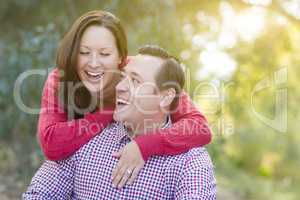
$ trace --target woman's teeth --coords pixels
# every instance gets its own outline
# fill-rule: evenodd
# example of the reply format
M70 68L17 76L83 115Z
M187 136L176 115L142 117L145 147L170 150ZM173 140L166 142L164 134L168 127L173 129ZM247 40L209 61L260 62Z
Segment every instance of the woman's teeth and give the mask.
M99 72L97 73L93 72L85 71L88 76L89 77L93 79L99 79L103 76L104 72Z

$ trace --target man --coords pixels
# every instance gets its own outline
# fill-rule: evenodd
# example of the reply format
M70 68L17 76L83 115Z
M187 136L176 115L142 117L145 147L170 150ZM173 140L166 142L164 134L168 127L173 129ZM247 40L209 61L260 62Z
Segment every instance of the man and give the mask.
M146 46L141 48L138 55L131 58L123 73L123 78L116 88L117 101L114 116L115 122L108 126L102 133L98 135L67 160L56 162L46 161L34 177L27 191L23 196L24 199L190 199L216 199L216 186L211 159L204 148L195 148L185 153L174 156L153 156L146 163L134 182L121 189L114 187L111 180L112 171L116 165L118 160L111 155L127 144L137 134L171 126L169 114L175 108L184 83L184 73L179 63L164 50L156 46ZM136 176L136 169L126 169L127 176Z

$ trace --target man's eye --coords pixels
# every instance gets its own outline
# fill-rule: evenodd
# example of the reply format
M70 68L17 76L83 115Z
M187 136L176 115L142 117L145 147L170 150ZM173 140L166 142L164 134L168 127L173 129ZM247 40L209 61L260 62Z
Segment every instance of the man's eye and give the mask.
M139 80L138 80L135 78L133 78L132 81L134 85L135 85L139 84Z
M120 77L122 80L126 78L127 77L123 74L121 74Z

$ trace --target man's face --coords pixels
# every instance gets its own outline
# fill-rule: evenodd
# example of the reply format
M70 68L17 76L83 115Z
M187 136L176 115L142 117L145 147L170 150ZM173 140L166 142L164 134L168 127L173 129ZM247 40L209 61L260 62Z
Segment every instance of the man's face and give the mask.
M131 58L130 61L124 69L123 74L123 78L116 87L116 108L114 114L114 120L122 122L126 125L136 124L143 123L145 119L149 119L159 112L160 106L161 97L158 89L156 85L155 80L156 75L159 71L163 63L163 60L157 57L146 55L138 55Z

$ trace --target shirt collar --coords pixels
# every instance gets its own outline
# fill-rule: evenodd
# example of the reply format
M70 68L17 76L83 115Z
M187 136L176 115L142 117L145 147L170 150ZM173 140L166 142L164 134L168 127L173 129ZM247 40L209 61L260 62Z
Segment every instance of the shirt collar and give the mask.
M131 140L129 136L128 132L125 127L123 123L119 122L117 122L116 139L116 140L119 144L122 140L122 139L126 137L127 138L130 140ZM165 123L161 129L169 128L172 124L171 119L172 118L168 115Z
M163 129L171 127L172 124L170 115L168 115L165 123L161 129Z
M123 137L124 138L126 135L128 138L128 134L126 129L123 123L119 122L117 122L117 128L115 136L116 136L115 139L116 137L116 142L120 143Z

